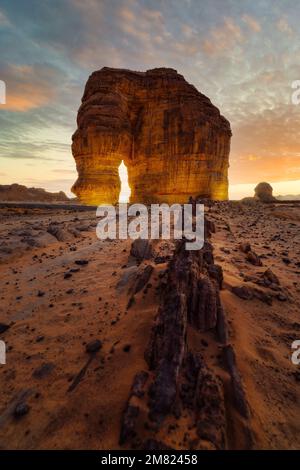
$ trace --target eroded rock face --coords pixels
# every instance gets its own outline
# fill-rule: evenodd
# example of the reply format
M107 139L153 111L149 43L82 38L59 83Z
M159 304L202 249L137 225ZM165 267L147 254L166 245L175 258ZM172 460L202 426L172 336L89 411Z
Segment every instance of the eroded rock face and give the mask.
M118 202L120 187L118 167L123 159L128 171L128 178L131 189L131 202L187 202L189 196L224 200L228 195L228 185L227 174L231 132L229 123L207 97L200 93L173 69L162 68L139 72L104 67L90 76L86 85L77 121L79 127L73 136L72 151L77 164L78 179L71 190L84 202L92 204L106 203L113 204Z

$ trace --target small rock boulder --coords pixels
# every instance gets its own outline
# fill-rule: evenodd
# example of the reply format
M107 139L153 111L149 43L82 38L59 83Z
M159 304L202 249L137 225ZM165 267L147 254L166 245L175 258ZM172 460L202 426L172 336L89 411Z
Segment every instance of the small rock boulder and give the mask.
M91 354L95 353L100 350L102 346L102 342L99 340L97 339L92 341L87 344L86 345L86 352Z
M249 242L241 242L239 245L240 252L241 250L243 253L247 253L251 251L251 246Z
M52 372L55 367L56 366L52 363L45 363L35 369L32 375L34 378L38 379L42 379L47 376Z
M251 250L251 251L248 252L246 256L247 261L254 265L255 266L262 266L263 263L262 262L260 258L255 252Z
M263 279L265 284L268 285L274 284L279 285L280 285L280 282L278 278L269 267L263 274Z
M0 334L3 333L10 328L10 325L4 324L5 323L0 323Z
M235 286L233 287L232 288L232 292L237 296L242 299L247 300L251 300L253 297L253 291L249 288L245 286Z
M265 182L260 182L255 188L255 198L260 200L262 202L267 202L267 203L276 201L276 199L273 195L273 189L271 185L269 183Z
M25 402L21 402L17 404L14 410L14 417L18 419L24 416L28 413L30 409L29 405Z
M131 246L130 254L136 258L140 261L146 259L150 259L152 254L152 250L151 245L147 239L143 239L139 238L139 239L134 240Z

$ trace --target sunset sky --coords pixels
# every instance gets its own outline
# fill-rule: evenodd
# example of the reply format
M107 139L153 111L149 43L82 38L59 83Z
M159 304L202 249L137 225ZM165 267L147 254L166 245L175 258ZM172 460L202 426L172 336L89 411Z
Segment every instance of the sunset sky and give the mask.
M230 158L230 196L235 197L252 195L254 186L260 181L267 181L272 184L275 194L300 194L300 106L291 104L292 82L300 78L300 0L54 0L0 0L0 80L5 81L7 89L7 105L0 105L0 184L17 183L45 188L54 191L62 189L70 195L70 188L76 178L75 164L70 150L71 136L76 128L76 116L86 80L92 72L105 66L143 70L164 66L174 68L200 91L208 96L231 123L233 134Z

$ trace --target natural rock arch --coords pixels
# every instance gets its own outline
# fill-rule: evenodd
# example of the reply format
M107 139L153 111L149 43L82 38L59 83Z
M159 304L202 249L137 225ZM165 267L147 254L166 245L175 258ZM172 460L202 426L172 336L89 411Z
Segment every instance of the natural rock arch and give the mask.
M72 151L77 165L78 179L71 190L84 202L91 204L114 204L118 202L120 187L118 168L123 159L127 167L129 184L131 189L130 202L153 203L151 202L186 203L190 195L222 200L228 198L228 166L231 132L229 123L207 97L200 93L173 69L162 68L139 72L104 67L90 76L86 85L77 120L78 128L73 136Z

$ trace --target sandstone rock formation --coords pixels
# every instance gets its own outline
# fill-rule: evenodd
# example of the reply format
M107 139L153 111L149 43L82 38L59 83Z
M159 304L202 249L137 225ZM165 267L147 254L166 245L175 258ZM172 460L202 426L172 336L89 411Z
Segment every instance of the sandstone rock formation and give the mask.
M78 128L73 136L72 151L77 164L78 178L71 190L84 202L93 204L118 202L120 187L118 168L123 159L128 171L128 178L131 189L131 202L187 202L189 196L224 200L228 195L228 185L227 174L231 132L229 123L207 97L200 93L173 69L161 68L140 72L105 67L90 76L86 85L77 120Z
M273 195L273 189L271 185L269 183L265 182L260 182L255 188L255 198L256 198L263 202L272 202L276 201L276 199Z

